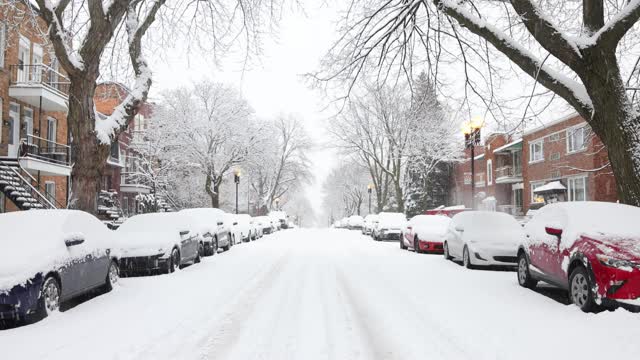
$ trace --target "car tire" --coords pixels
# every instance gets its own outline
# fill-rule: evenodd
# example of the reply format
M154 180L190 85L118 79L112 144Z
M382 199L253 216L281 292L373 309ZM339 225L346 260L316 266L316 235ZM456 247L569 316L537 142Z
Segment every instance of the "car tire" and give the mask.
M518 256L518 264L517 273L519 285L526 288L533 289L537 286L538 281L532 278L529 268L529 263L526 255L522 250Z
M404 236L402 233L401 236L399 243L400 243L400 249L403 250L408 250L408 248L409 247L405 246L404 241Z
M443 245L443 255L445 259L446 260L452 260L452 258L449 252L448 243L445 241Z
M196 256L194 260L194 264L200 263L201 261L201 255L203 252L204 251L203 246L200 242L198 245L197 253L196 251Z
M178 249L174 248L171 253L171 257L169 263L169 273L172 273L176 271L176 269L179 269L181 264L180 263L180 254Z
M114 286L118 283L120 276L119 266L115 260L111 260L106 277L104 288L105 292L108 292L112 290Z
M218 239L216 235L212 244L212 256L216 255L218 252Z
M467 246L465 245L463 249L463 264L465 268L469 269L473 269L474 267L471 261L471 258L469 250Z
M582 266L577 266L571 273L569 279L569 293L570 301L579 307L584 312L597 312L600 308L595 301L595 295L591 278L587 269Z
M36 314L36 319L42 319L55 312L59 311L60 307L60 301L61 289L60 285L55 277L50 275L51 276L46 277L41 287L39 296Z
M414 252L419 254L422 253L422 252L419 247L419 240L417 236L415 236L414 239Z

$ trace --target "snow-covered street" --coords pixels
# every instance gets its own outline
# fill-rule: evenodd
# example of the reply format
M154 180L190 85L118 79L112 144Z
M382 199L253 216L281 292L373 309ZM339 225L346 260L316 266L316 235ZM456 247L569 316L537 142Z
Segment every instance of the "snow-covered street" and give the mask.
M566 357L587 359L602 356L614 358L636 358L640 352L640 315L623 310L586 315L576 307L518 286L515 273L504 271L472 271L445 260L439 255L423 255L400 250L397 242L375 242L356 231L296 229L280 232L205 259L201 263L170 275L122 279L114 291L91 299L32 325L0 331L0 349L3 359L396 359L557 359Z

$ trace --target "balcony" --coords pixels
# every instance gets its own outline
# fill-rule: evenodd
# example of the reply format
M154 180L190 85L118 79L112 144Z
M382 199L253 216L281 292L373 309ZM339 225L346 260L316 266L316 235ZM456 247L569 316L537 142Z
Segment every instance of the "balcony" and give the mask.
M12 65L10 68L11 73L9 91L9 96L29 104L34 107L39 108L45 111L58 112L64 112L68 111L68 95L70 83L69 79L60 73L45 65L40 64L36 65Z
M139 176L137 176L133 173L122 173L121 177L120 192L122 193L151 194L151 187L147 185L143 184Z
M21 167L30 172L34 173L39 171L41 175L50 176L69 176L71 172L70 159L71 153L71 149L69 145L61 144L32 135L29 135L21 140L19 155L19 160Z
M522 167L516 167L509 165L506 166L503 166L495 170L495 178L496 176L495 182L498 184L505 184L521 182L523 181L522 174Z

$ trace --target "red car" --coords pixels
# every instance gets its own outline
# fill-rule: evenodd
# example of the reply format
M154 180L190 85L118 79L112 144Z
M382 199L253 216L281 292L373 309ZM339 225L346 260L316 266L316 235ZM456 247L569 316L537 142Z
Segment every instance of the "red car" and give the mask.
M572 302L586 312L597 311L602 307L623 303L640 306L640 208L621 204L598 202L571 202L550 204L540 209L525 227L526 241L518 250L518 279L520 286L534 288L541 281L566 289Z
M400 244L401 249L412 249L418 253L428 252L433 253L443 253L443 242L447 232L448 227L451 221L449 217L441 215L416 215L408 223L402 234Z

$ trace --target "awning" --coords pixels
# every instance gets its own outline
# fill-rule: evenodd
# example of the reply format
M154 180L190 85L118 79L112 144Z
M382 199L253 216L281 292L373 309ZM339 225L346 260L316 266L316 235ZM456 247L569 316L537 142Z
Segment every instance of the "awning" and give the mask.
M558 192L565 191L566 187L559 181L554 181L549 183L548 183L533 190L534 193L553 192Z
M522 143L523 139L521 138L519 139L514 141L497 148L492 152L497 153L505 153L523 149L522 148Z

